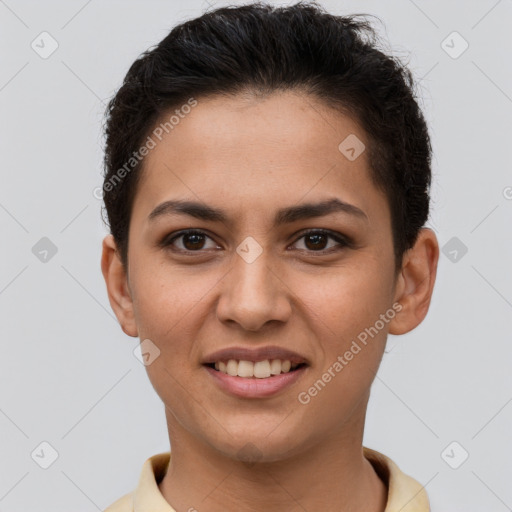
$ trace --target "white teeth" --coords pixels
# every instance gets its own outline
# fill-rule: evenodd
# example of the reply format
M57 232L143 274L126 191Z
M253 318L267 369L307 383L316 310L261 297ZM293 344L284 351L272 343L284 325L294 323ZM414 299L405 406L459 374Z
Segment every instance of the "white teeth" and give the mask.
M270 364L270 370L272 375L277 375L281 373L281 361L278 359L274 360L272 360Z
M252 362L248 361L243 361L243 360L238 363L238 368L237 375L241 377L245 377L248 378L253 376L254 370L254 365Z
M215 362L215 369L231 376L237 376L245 378L266 378L283 373L288 373L291 369L295 369L300 364L285 360L282 361L278 359L258 361L254 363L250 361L244 360L239 361L231 359L226 363L222 361Z
M238 368L238 362L235 360L229 360L226 367L226 373L232 376L237 376Z
M254 377L259 378L267 378L271 376L270 366L270 362L267 360L263 360L265 361L261 361L254 363L254 372L253 370Z

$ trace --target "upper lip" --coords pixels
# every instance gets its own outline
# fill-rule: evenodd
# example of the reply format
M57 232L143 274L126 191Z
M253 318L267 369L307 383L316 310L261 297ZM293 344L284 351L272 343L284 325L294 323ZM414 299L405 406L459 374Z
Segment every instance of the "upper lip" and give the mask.
M304 363L308 364L306 358L295 352L278 346L267 346L265 347L257 348L233 347L222 349L210 354L204 358L202 364L209 364L221 361L226 361L232 359L240 361L241 360L256 362L266 360L280 359L281 360L290 360L290 362L299 364Z

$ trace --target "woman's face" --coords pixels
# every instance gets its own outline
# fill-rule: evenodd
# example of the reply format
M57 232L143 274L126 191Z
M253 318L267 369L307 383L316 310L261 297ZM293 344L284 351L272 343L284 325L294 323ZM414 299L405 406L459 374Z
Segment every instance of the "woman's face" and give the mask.
M262 460L277 460L300 452L335 436L360 439L369 391L384 349L392 308L396 299L391 220L387 200L370 179L368 158L360 143L368 144L365 134L354 120L326 107L313 98L286 91L263 99L244 97L198 99L198 103L146 156L143 178L137 190L129 231L128 282L136 327L124 329L157 346L161 353L147 367L149 379L166 406L170 432L185 429L193 438L229 457L244 459L246 453ZM248 378L229 376L203 364L229 358L229 354L209 357L220 349L249 349L248 354L234 354L236 359L258 361L258 375L269 371L262 359L278 359L279 353L251 351L271 347L291 351L308 364L282 377ZM171 200L199 203L188 214L161 204ZM309 206L334 201L347 204L316 216ZM230 370L250 371L252 365L231 363ZM220 215L200 216L202 207L217 211ZM180 236L181 230L193 229L196 233Z

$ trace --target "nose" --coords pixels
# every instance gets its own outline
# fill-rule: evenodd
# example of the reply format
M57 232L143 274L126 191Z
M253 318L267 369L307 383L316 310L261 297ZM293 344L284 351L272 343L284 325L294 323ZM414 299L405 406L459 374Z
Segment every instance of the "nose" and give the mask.
M238 324L243 329L249 331L258 331L268 324L275 322L286 322L290 317L292 310L290 299L290 290L283 278L283 273L273 266L271 260L266 255L266 251L264 251L256 260L249 263L237 254L234 258L233 267L221 282L221 288L220 297L217 303L217 317L221 322Z

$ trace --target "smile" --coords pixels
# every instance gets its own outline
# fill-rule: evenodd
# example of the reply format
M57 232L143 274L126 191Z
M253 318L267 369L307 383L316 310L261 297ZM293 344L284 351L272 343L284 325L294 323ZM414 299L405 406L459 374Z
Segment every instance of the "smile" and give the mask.
M288 388L305 374L309 365L302 363L295 363L295 368L291 369L291 363L283 361L285 370L288 365L290 366L287 371L283 371L283 364L279 361L281 365L280 374L270 374L271 361L260 361L256 363L243 360L239 362L236 360L231 360L223 363L226 367L226 371L221 371L221 362L217 363L220 369L215 369L215 364L205 364L203 367L212 379L214 384L227 394L240 398L264 398L274 396ZM237 371L251 373L252 371L253 376L239 376ZM258 363L262 363L260 376L265 370L264 376L256 377L253 372L259 373L260 369ZM229 364L229 370L233 373L236 368L237 375L231 375L227 372ZM274 363L274 370L277 371L277 363Z
M254 362L246 360L240 360L230 359L227 361L220 361L206 365L224 374L232 376L236 376L244 378L252 378L263 379L282 374L288 373L295 370L299 367L305 364L293 363L290 360L270 359Z

